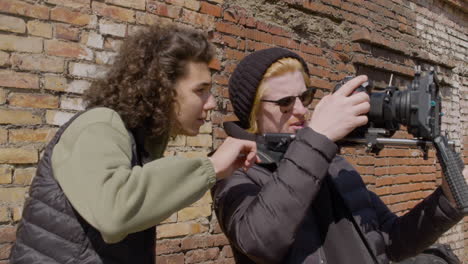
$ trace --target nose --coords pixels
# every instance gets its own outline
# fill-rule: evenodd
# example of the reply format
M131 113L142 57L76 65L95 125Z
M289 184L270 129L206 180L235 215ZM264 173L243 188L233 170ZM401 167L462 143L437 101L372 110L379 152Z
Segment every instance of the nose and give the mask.
M299 98L296 98L293 108L293 115L297 116L301 116L301 117L305 115L308 111L307 107L305 107L302 103Z
M208 111L214 109L216 106L216 100L212 94L210 92L210 94L204 105L204 110Z

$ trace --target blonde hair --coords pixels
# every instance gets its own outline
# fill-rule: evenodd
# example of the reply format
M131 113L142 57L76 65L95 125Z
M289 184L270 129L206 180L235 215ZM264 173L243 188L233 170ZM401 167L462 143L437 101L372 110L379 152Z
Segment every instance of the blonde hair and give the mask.
M258 133L257 115L259 108L261 99L263 95L267 89L267 85L265 84L265 80L272 77L276 77L290 72L300 71L303 75L306 86L310 86L310 81L309 77L305 71L303 66L301 62L297 59L293 58L282 58L271 65L264 74L262 79L257 90L249 120L251 126L246 130L251 133Z

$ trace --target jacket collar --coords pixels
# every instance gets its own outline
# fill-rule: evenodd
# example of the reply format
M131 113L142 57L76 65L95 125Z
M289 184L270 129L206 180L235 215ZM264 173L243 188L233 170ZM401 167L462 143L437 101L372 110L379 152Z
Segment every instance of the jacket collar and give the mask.
M285 152L290 142L287 143L287 145L283 145L282 148L278 149L271 146L267 141L264 136L250 133L245 130L241 127L237 121L232 121L228 122L224 122L223 125L224 129L228 135L234 138L253 141L257 142L257 154L260 159L259 165L272 165L270 164L278 165L279 161L283 158Z

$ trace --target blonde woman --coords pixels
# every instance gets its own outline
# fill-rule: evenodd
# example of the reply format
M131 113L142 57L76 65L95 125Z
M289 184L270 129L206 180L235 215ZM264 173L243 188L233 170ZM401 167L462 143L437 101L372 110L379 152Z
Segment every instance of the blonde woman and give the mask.
M262 161L248 170L237 170L231 177L218 181L212 191L216 213L221 227L231 243L236 263L303 263L318 264L323 263L338 264L387 263L415 255L436 241L439 236L463 218L440 188L404 216L399 217L392 213L376 194L367 190L360 176L353 167L337 154L338 148L335 142L345 136L355 128L367 123L366 114L369 110L369 96L364 93L353 93L354 89L367 80L367 76L359 76L346 83L336 93L326 96L319 102L311 116L307 107L313 101L314 91L309 82L307 63L298 55L282 48L272 48L251 53L239 63L230 79L229 86L230 97L234 111L239 121L224 124L227 134L233 137L257 142L258 154ZM294 133L296 138L282 145L268 146L262 137L264 133Z

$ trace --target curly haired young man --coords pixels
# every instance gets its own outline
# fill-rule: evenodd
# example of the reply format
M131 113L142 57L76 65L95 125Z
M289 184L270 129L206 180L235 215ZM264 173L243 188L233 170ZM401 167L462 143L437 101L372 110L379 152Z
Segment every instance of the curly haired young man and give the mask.
M105 78L94 82L85 95L87 110L78 114L62 127L47 147L38 167L17 233L17 240L12 250L10 263L155 263L155 225L182 208L195 202L219 179L230 174L239 167L249 168L256 159L256 145L252 142L228 138L213 156L206 158L162 157L170 137L179 134L195 136L205 121L209 111L215 107L214 96L210 93L211 76L208 64L213 57L213 48L204 34L194 29L169 24L152 27L129 38L123 43L120 52Z

